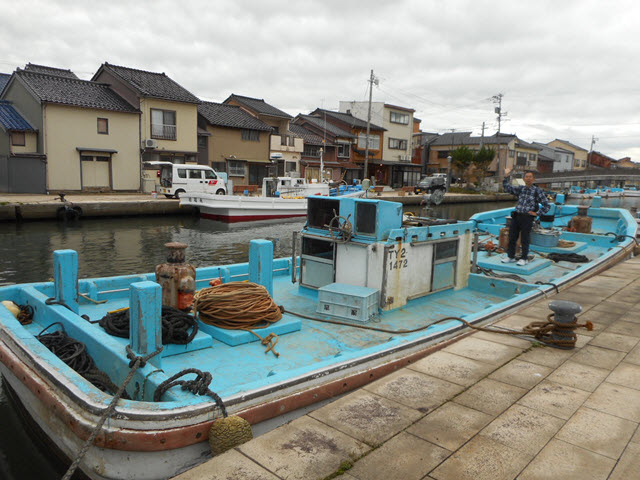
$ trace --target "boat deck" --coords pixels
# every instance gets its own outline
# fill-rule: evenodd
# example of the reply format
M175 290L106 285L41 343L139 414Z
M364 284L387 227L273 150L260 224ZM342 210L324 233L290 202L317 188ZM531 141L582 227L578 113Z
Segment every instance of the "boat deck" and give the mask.
M174 480L193 480L203 478L288 478L315 480L332 477L354 479L393 478L432 478L442 480L505 480L537 478L627 479L637 478L640 467L640 392L637 381L640 371L640 258L627 261L560 294L562 299L579 302L584 310L580 321L591 320L595 325L594 331L579 330L576 349L562 350L532 345L528 340L483 332L475 333L413 364L292 421L178 476ZM497 323L506 327L522 326L545 315L548 301L542 300Z

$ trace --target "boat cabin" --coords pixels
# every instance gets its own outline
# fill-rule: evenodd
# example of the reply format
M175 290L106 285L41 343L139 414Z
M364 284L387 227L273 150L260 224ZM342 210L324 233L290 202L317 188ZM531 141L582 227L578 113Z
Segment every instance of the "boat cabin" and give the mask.
M262 192L262 196L267 197L281 197L285 198L306 197L310 195L329 195L329 185L325 183L307 183L304 178L286 177L266 177L263 179Z
M473 222L463 222L418 226L403 225L402 203L358 198L332 198L313 196L308 198L307 222L301 233L300 272L299 289L317 290L320 300L335 291L347 291L356 296L375 297L377 306L383 311L403 307L408 301L447 289L462 289L468 284ZM321 305L320 313L329 313L329 309ZM361 312L356 312L349 316L357 317Z

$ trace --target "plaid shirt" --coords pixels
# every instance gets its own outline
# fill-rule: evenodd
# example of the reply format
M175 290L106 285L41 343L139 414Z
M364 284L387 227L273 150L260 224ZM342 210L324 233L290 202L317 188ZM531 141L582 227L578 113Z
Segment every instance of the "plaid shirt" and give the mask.
M519 186L515 187L511 185L510 177L505 177L503 181L503 187L504 191L518 197L518 201L514 211L521 213L527 213L534 210L540 214L545 214L550 209L550 205L545 194L540 188L535 185L530 187L524 186ZM542 206L538 212L538 203L542 203Z

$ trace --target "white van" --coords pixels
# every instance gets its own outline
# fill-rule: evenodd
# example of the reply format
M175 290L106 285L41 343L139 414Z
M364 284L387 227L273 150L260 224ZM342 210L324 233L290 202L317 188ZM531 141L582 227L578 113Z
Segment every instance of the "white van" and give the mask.
M158 168L156 190L157 194L163 194L168 198L178 198L181 193L188 192L201 192L222 195L226 195L227 191L227 173L218 173L209 166L190 164L174 164L170 162L145 162L146 165L152 166Z

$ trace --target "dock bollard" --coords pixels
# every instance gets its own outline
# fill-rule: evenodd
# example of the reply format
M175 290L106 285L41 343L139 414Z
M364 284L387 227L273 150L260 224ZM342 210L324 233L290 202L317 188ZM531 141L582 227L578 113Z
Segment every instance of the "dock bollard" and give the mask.
M574 331L570 327L571 324L576 324L577 320L576 315L582 311L582 307L578 303L562 300L555 300L549 303L549 307L554 313L554 321L559 324L566 325L568 327L566 331L567 335L563 335L561 329L555 329L552 334L551 337L553 341L562 342L575 342L575 336ZM563 349L572 349L575 347L573 346L554 345L557 347Z

